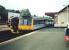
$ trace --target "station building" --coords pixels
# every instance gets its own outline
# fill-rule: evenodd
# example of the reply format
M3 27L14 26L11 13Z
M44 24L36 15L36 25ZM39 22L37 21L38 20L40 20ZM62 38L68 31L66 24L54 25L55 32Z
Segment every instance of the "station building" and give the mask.
M20 17L20 13L19 10L9 10L8 8L7 12L8 10L8 25L10 25L11 21L12 18L16 17Z
M8 19L11 19L13 17L20 17L20 12L17 10L7 10L8 12Z
M69 5L68 5L62 9L58 12L51 12L45 13L45 15L49 15L49 16L53 17L54 21L54 27L67 27L67 23L69 23Z

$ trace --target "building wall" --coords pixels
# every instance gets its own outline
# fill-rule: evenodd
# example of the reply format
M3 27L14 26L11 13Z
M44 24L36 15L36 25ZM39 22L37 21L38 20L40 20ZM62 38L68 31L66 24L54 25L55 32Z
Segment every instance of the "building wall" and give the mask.
M57 15L59 14L55 14L54 20L54 24L58 24L58 16Z
M58 13L58 15L55 19L59 20L57 21L56 22L54 26L57 27L67 27L67 22L68 24L67 19L68 19L67 14L67 9L66 9L64 10L63 11L63 12ZM69 13L68 11L68 15L69 17Z
M18 13L8 12L8 19L12 18L12 16L15 17L20 17L20 13Z
M11 19L15 17L20 17L20 13L18 13L8 12L8 23L10 23ZM12 18L12 16L13 16L13 17Z

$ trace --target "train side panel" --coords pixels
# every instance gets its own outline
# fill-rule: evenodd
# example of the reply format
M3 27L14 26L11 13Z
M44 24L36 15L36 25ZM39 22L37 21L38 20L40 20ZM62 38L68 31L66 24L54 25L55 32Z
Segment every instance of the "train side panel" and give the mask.
M34 25L33 29L36 30L34 29L39 29L45 27L45 24L36 24L38 25Z

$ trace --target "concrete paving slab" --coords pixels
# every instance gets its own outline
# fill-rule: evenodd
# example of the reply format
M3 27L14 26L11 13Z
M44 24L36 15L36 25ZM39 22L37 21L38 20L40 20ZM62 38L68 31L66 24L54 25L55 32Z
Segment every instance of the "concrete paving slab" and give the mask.
M46 29L42 29L35 33L31 35L27 36L15 41L4 45L0 45L0 50L69 50L69 43L64 41L64 37L65 33L64 32L64 28L44 28Z
M8 28L8 25L0 25L0 31L11 30L9 26Z

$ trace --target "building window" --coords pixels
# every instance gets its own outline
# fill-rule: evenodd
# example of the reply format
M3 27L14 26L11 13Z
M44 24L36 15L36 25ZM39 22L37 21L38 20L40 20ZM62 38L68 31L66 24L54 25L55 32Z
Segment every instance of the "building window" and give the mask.
M61 24L64 24L64 22L61 22Z

